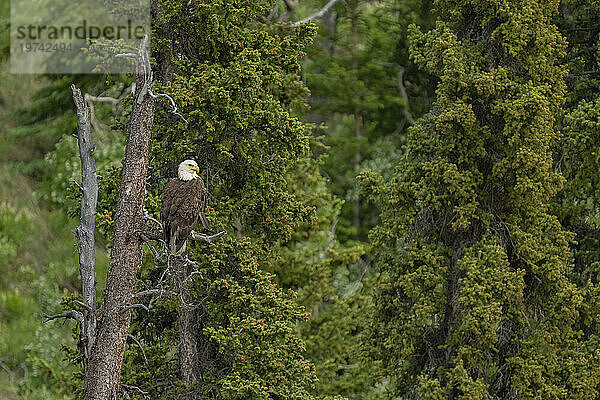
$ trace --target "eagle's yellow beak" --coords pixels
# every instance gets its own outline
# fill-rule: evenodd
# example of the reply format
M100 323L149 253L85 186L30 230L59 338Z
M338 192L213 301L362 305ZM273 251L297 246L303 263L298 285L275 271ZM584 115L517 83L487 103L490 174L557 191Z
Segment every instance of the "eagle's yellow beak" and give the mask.
M192 166L189 168L197 173L199 173L199 167L197 166Z

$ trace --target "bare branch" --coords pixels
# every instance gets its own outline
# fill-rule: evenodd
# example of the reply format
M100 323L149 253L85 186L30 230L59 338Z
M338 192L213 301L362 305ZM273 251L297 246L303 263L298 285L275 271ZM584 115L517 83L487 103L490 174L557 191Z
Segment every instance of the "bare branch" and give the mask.
M96 131L100 131L102 127L100 123L98 121L95 116L95 107L93 102L88 101L87 104L89 108L90 122Z
M138 54L136 53L120 53L115 55L115 58L137 58Z
M99 97L91 95L87 93L84 96L85 100L89 102L105 102L113 104L117 104L122 100L117 98L109 97Z
M150 239L146 236L144 232L138 231L138 235L142 240L150 249L157 263L162 264L164 263L164 260L160 255L158 251L152 243Z
M128 333L128 338L132 339L138 346L140 349L144 358L146 366L148 365L148 360L146 356L145 352L141 344L133 335L129 334Z
M148 89L148 93L155 99L162 97L163 97L167 98L170 102L171 104L171 108L170 113L171 113L179 117L187 124L189 124L189 122L177 111L178 109L174 101L169 95L165 94L160 94L156 95L150 90L152 89Z
M150 220L151 221L155 223L160 226L161 232L163 229L162 223L157 220L151 216L145 208L144 209L144 219Z
M338 0L330 0L325 6L315 13L308 17L296 22L292 24L292 26L296 26L304 24L316 19L319 19L326 15L329 10L337 3L340 1Z
M143 395L147 395L149 393L145 391L136 386L124 384L121 384L121 388L122 387L129 390L135 390L141 394Z
M80 306L85 309L89 311L92 311L92 307L78 300L73 300L73 303Z
M74 310L70 310L69 312L53 315L43 314L45 321L43 322L46 322L57 319L61 318L70 319L75 319L81 327L83 324L83 315L81 312Z
M159 297L165 294L172 295L177 295L177 293L172 291L170 291L163 289L150 289L148 290L142 291L137 293L132 296L132 300L136 301L144 297L148 296L159 295Z
M102 96L94 96L87 93L84 96L90 112L90 121L95 130L101 130L101 128L106 127L106 125L97 120L95 116L95 109L94 102L101 102L110 103L114 105L120 103L123 98L132 90L134 85L131 85L124 91L121 97L117 98Z
M147 94L154 99L165 97L170 101L171 105L170 113L171 113L179 117L188 125L188 121L178 112L178 108L173 99L168 94L159 94L157 95L152 92L151 85L153 81L153 76L146 48L148 39L147 34L142 40L140 47L140 51L136 54L132 53L121 53L114 56L119 58L124 57L130 57L135 58L140 57L140 61L145 75L149 77L149 79L145 80L143 86L137 95L137 103L141 105L144 94Z
M137 308L142 308L147 312L149 312L150 311L148 307L146 305L139 303L137 304L133 304L123 308L121 311L121 313L123 313L132 309Z
M407 93L403 81L403 76L405 69L400 65L396 63L389 63L385 62L381 65L395 67L397 70L397 83L398 89L404 101L405 105L403 109L403 113L406 119L412 126L416 123L409 110L409 101Z
M190 233L190 237L192 240L199 241L204 241L208 243L211 243L228 234L224 231L219 232L213 235L208 235L204 234L193 231Z

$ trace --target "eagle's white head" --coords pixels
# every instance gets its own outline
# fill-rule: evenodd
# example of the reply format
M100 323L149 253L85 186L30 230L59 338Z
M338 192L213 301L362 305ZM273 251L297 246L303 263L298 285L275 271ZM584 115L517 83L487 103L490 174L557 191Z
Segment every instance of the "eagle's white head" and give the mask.
M186 160L181 162L178 168L178 175L179 179L186 181L190 181L191 180L199 177L198 172L199 172L199 168L197 164L194 160Z

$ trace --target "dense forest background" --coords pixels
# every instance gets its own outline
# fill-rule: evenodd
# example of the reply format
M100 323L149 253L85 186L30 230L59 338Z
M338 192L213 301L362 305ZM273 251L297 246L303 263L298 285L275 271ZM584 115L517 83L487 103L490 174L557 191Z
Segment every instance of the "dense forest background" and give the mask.
M188 127L168 114L168 106L157 104L146 208L158 216L160 191L184 157L196 158L213 197L206 214L229 237L215 244L195 244L189 252L202 268L190 287L199 347L197 366L202 381L195 398L490 399L598 399L600 395L600 251L600 123L599 78L600 2L593 0L416 0L342 0L310 24L291 25L323 8L325 0L156 2L165 12L154 21L152 57L160 90L171 94L190 123ZM86 93L119 100L94 103L93 135L101 184L97 225L96 274L98 297L102 300L111 242L112 219L130 109L132 75L10 75L9 70L9 0L0 0L0 383L1 399L74 399L81 394L82 367L77 358L77 330L73 321L43 323L42 315L60 312L82 294L73 230L77 223L80 173L76 137L76 119L70 86L74 82ZM180 398L186 387L177 358L180 301L164 297L133 313L131 333L140 343L127 342L122 381L130 398ZM146 247L137 287L152 287L165 276Z

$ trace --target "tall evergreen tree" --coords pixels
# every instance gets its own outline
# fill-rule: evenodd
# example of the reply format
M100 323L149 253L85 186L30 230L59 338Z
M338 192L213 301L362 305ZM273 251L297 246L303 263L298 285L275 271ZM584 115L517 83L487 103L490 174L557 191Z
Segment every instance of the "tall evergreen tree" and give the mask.
M265 271L274 250L290 241L299 226L315 218L315 208L293 190L286 180L297 163L309 150L310 129L293 115L303 108L307 91L299 78L299 60L315 33L311 24L295 28L264 23L263 16L269 11L270 1L157 2L153 43L157 74L162 84L161 90L172 96L188 124L158 108L152 147L153 160L146 208L158 218L160 192L168 180L175 176L178 163L187 157L197 160L212 199L206 212L214 227L228 231L228 238L211 244L188 245L190 257L197 261L195 273L179 281L191 295L183 300L162 298L154 302L149 315L139 314L134 317L133 332L150 355L146 366L139 348L129 347L123 383L138 386L155 398L223 398L227 399L268 398L310 399L315 380L314 367L304 356L305 345L296 332L296 323L307 318L307 314L297 303L294 293L279 286L271 273ZM193 365L187 366L169 361L180 348L182 321L178 316L183 307L194 315L187 321L197 352ZM105 173L101 228L110 231L113 187L119 171ZM157 270L149 263L140 273L141 289L155 286L171 274L181 275L166 265ZM182 367L192 367L195 380L191 386Z
M582 291L573 280L569 244L573 237L549 210L550 201L563 184L564 178L552 169L551 147L559 139L554 125L565 95L565 66L561 64L566 42L552 23L559 1L532 0L503 2L439 0L435 2L438 18L435 29L423 34L415 26L411 30L411 54L416 63L440 79L434 108L411 129L404 159L398 166L394 179L386 181L372 173L362 175L362 183L381 210L381 222L371 233L382 275L376 301L373 355L384 360L395 394L410 398L449 398L472 399L495 398L593 399L597 397L598 345L593 336L582 336L581 327L595 323L582 300Z

